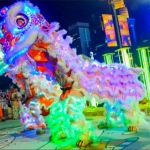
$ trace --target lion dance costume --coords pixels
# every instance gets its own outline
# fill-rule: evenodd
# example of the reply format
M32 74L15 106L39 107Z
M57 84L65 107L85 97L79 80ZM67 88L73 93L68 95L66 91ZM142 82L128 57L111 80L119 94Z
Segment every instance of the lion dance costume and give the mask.
M20 88L22 92L25 92L29 99L25 106L24 104L21 109L21 121L26 128L45 128L45 123L40 112L41 108L48 110L50 107L50 112L47 118L48 125L50 129L51 140L55 141L64 138L76 138L78 146L85 146L96 139L92 125L86 122L86 120L82 112L86 104L86 99L95 98L100 103L105 102L106 114L107 120L106 124L110 126L115 124L113 122L122 121L127 127L141 125L144 120L144 116L138 107L138 102L145 96L145 90L143 84L138 80L138 76L141 74L141 70L137 68L129 68L122 64L107 65L96 61L90 62L84 60L80 55L76 55L76 50L70 47L72 40L70 36L62 37L66 34L66 30L59 30L59 24L55 22L49 24L40 13L39 9L29 2L18 2L7 8L7 7L2 8L0 14L4 19L0 25L1 27L0 36L1 52L3 56L1 59L1 74L6 73Z

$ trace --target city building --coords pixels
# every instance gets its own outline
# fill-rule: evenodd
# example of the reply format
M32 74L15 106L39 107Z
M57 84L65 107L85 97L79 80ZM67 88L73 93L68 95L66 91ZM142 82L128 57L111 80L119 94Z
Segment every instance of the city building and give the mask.
M76 48L78 56L80 54L83 54L87 56L90 56L91 44L91 40L89 28L89 23L78 22L68 27L69 34L73 39L72 48Z
M135 19L133 18L128 18L127 21L128 21L128 25L131 39L132 45L133 46L137 46L137 41L135 29Z
M107 48L106 44L107 45L105 38L104 39L105 34L102 28L101 16L100 18L99 13L96 12L91 15L90 16L89 20L90 28L91 44L92 50L90 51L92 51L94 55L94 59L99 61L102 62L103 62L103 58L102 56L105 51Z

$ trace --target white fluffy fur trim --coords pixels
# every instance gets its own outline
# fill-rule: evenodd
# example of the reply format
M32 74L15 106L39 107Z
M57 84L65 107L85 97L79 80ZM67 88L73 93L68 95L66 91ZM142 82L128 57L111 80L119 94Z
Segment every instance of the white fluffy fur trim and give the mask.
M37 39L38 37L38 39L42 39L43 38L45 42L50 42L49 39L45 33L41 31L37 28L32 28L27 32L26 33L26 34L23 40L21 39L15 47L14 50L15 48L15 52L17 49L17 53L18 52L25 48L29 48L32 44L34 44Z

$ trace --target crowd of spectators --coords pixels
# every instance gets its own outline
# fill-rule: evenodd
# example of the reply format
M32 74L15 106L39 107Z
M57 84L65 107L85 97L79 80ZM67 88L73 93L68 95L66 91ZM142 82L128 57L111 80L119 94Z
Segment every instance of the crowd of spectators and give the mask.
M23 98L22 94L21 93L18 89L13 87L12 85L10 88L11 89L9 89L5 91L0 90L0 121L6 121L8 119L19 119L19 106L21 105Z

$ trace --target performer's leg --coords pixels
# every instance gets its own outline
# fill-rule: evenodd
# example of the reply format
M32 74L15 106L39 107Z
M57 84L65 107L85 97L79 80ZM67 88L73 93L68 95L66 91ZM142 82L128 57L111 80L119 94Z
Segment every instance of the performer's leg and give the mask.
M71 126L72 129L75 134L75 136L77 140L77 146L81 147L85 147L89 145L95 141L97 141L97 137L94 132L94 127L89 123L91 122L87 122L85 117L83 113L84 107L85 109L86 102L85 98L81 93L77 91L73 91L72 93L71 91L72 96L70 95L68 96L72 97L68 100L68 104L67 107L70 120Z
M140 126L146 126L147 124L147 123L145 119L145 114L139 109L138 104L132 104L129 109L126 110L124 114L125 114L125 118L124 123L128 130L129 131L137 131L137 128Z
M31 113L30 114L30 110L27 106L23 105L22 106L20 110L20 120L22 124L24 127L24 129L36 129L37 127L33 117Z
M38 129L39 128L45 129L46 127L45 121L43 116L39 114L37 114L35 118L36 118L35 121L37 125Z

